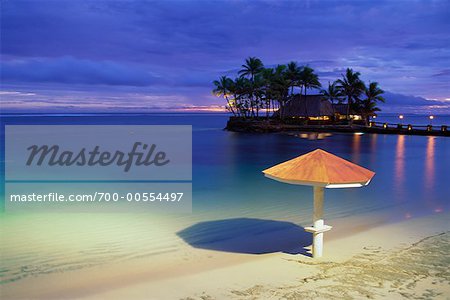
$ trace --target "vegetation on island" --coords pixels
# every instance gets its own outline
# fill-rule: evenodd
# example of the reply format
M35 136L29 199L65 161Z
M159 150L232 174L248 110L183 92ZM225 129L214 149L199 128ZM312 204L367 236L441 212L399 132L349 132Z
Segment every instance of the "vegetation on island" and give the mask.
M281 64L273 67L265 67L262 61L255 57L249 57L241 67L235 80L224 75L213 82L214 86L213 94L226 100L226 107L234 116L253 119L263 116L270 118L277 109L281 113L277 115L283 120L283 109L287 102L297 97L306 96L309 90L320 90L324 100L329 100L333 104L347 104L347 119L354 114L361 115L366 122L373 115L380 110L377 106L377 102L386 102L382 95L384 91L379 87L377 82L370 82L367 86L360 78L360 73L347 68L346 73L323 89L318 76L314 69L306 65L302 66L293 61L285 65Z

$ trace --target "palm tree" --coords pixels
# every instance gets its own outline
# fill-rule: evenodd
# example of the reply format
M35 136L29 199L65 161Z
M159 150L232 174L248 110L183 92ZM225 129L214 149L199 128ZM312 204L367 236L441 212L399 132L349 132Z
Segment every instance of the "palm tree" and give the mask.
M333 113L335 113L334 107L334 103L335 99L338 103L341 103L342 99L342 96L341 91L337 86L337 82L335 81L332 83L328 82L328 87L327 89L323 89L322 88L321 93L324 99L328 100L331 102L333 109Z
M360 74L359 72L353 72L353 69L347 68L345 76L342 73L342 79L337 80L338 87L341 91L342 95L344 95L347 99L347 121L349 118L350 111L350 107L353 102L359 102L359 97L364 90L365 86L362 80L359 78Z
M245 60L245 64L242 65L242 69L237 73L242 77L249 76L251 81L253 82L254 80L255 75L259 73L263 70L264 66L262 62L259 58L254 57L250 57Z
M369 117L373 115L377 111L381 110L376 106L377 102L385 102L385 98L381 95L385 92L379 87L377 82L371 82L368 87L365 87L364 91L365 99L361 101L358 107L359 112L361 113L365 121L366 126L368 125Z
M255 76L261 72L264 68L264 66L262 62L259 58L254 57L250 57L245 60L245 64L242 65L242 69L237 73L242 77L244 77L248 76L253 86L255 81ZM254 106L256 101L252 98L254 98L254 87L252 87L251 92L250 98L251 110L252 115L254 116L255 107Z
M264 97L265 83L266 83L260 75L260 73L256 75L252 84L252 97L251 97L253 102L252 104L256 111L256 117L259 117L259 110L264 107L263 99Z
M242 77L237 77L234 81L232 87L233 87L231 91L234 96L236 100L236 104L237 110L239 114L245 117L248 117L250 112L250 87L251 83L250 83L249 79Z
M291 95L295 94L294 93L294 87L299 85L300 76L302 68L298 66L297 62L292 61L288 63L286 67L286 76L291 82Z
M279 104L279 110L280 114L279 115L282 120L284 117L284 108L286 103L289 99L289 90L291 86L291 80L287 78L286 69L286 65L278 65L274 70L274 74L272 78L271 85L271 91L274 98Z
M339 103L342 101L342 97L341 90L337 87L337 83L336 81L332 83L328 82L328 88L326 89L322 89L321 91L321 95L322 93L324 99L329 100L333 105L335 100Z
M232 115L236 115L234 108L236 104L234 101L230 101L229 96L231 93L232 86L233 84L233 80L225 76L221 76L218 80L214 80L213 83L215 85L215 89L213 90L213 94L218 97L224 97L226 100L228 105L227 108L234 114Z
M271 104L273 101L274 97L274 93L272 89L272 85L274 78L275 74L275 70L272 68L264 68L259 74L263 83L261 88L262 96L264 100L266 112L266 118L269 118L270 108L271 110ZM272 105L274 112L274 105Z
M314 69L310 68L309 66L305 66L301 71L300 76L300 83L303 87L304 91L304 96L305 102L306 100L307 90L309 89L316 88L320 88L321 86L320 82L319 81L318 75L314 73ZM305 104L306 115L308 115L307 103L306 101Z

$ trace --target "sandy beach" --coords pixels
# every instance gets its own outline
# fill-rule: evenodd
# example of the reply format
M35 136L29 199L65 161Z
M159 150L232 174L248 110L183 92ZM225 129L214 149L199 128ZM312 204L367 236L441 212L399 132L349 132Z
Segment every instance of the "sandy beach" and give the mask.
M152 258L140 258L125 262L73 271L27 278L0 286L2 299L283 299L349 299L353 298L388 299L448 299L450 295L450 273L447 267L450 263L450 226L448 213L438 213L424 217L409 219L395 223L379 224L373 219L363 216L334 220L330 223L336 227L325 236L325 253L322 259L313 259L306 253L241 254L194 248L187 245L183 251L168 253ZM273 236L264 236L268 242L274 242ZM275 234L283 237L283 231Z

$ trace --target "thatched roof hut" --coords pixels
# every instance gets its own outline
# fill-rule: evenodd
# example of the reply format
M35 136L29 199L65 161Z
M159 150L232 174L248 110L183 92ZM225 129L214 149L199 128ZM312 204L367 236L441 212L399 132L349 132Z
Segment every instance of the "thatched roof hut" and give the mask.
M306 95L306 97L303 95L295 95L293 99L289 100L285 105L283 111L283 117L310 117L333 116L334 114L333 106L330 101L324 99L322 95ZM273 116L278 116L280 111L276 111Z
M332 106L335 113L342 115L346 115L347 113L347 104L341 103L343 104L333 104Z

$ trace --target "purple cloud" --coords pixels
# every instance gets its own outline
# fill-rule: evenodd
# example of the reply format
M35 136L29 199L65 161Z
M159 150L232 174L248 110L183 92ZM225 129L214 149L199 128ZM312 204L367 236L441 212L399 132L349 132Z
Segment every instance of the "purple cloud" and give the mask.
M94 61L83 59L78 59L67 57L55 58L28 59L17 61L7 61L1 64L1 80L4 82L25 82L48 83L77 84L96 85L96 84L107 85L142 86L147 86L153 83L157 83L160 79L152 75L147 71L141 68L123 65L108 61Z
M382 88L393 93L419 96L424 98L441 100L450 99L449 85L450 55L448 30L450 26L450 1L417 1L405 3L400 1L306 1L167 1L19 1L2 2L1 18L2 36L2 90L34 92L43 88L62 97L81 90L101 98L104 93L104 86L112 88L118 98L135 93L179 99L186 105L216 105L222 103L210 95L211 81L238 68L247 56L259 56L268 66L293 60L312 66L318 70L323 83L337 78L347 66L360 71L364 80L378 81Z

